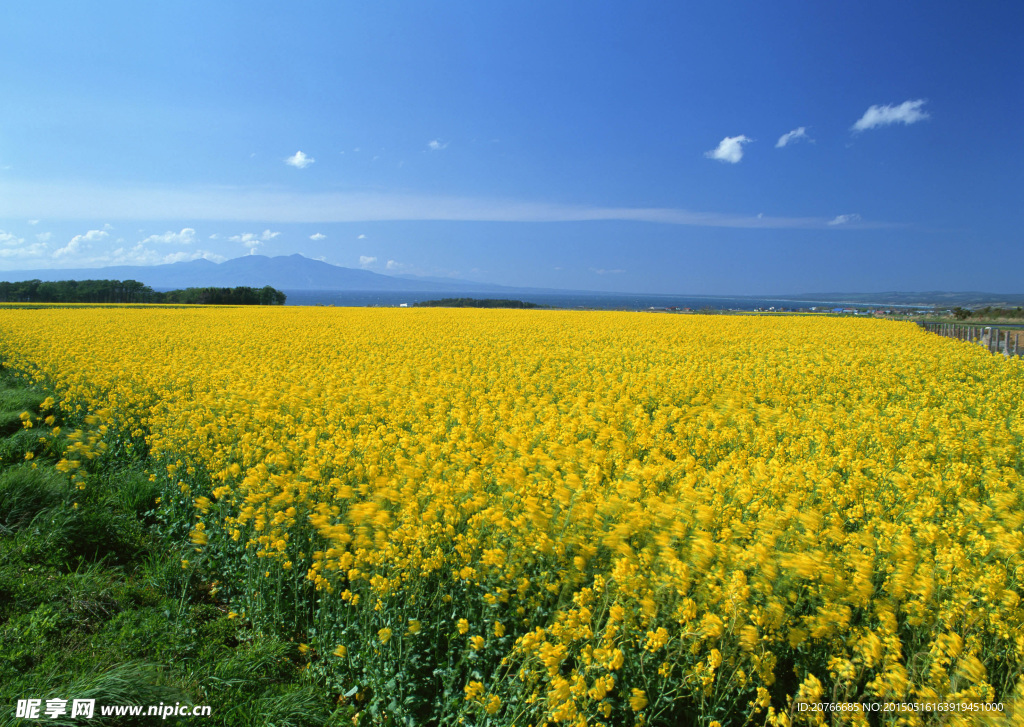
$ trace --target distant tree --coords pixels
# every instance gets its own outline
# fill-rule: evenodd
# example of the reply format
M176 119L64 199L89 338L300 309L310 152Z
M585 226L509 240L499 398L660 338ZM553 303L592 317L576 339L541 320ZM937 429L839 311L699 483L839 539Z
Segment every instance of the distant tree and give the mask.
M232 288L193 288L158 293L139 281L95 280L42 282L38 280L10 283L0 281L0 302L110 303L156 303L246 305L284 305L286 294L269 286L259 289L243 286Z
M534 303L507 299L485 299L463 298L445 298L436 300L431 300L414 303L414 307L463 307L486 308L514 308L523 309L544 307Z
M952 313L957 320L964 320L971 316L971 311L958 306L953 309Z

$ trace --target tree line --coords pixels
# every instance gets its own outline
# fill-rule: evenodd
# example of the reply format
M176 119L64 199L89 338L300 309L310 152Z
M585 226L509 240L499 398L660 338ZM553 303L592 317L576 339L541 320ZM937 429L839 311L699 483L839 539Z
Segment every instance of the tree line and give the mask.
M164 303L230 305L284 305L287 295L269 286L258 288L243 286L229 288L209 287L198 287L160 292L136 280L88 280L42 281L38 279L20 282L0 282L0 302L47 303Z
M530 302L526 302L517 300L501 299L450 298L437 299L413 303L414 307L463 307L486 308L533 308L546 307Z
M957 320L978 319L976 320L1015 318L1024 318L1024 308L1019 306L1015 308L994 308L990 306L974 309L966 309L958 306L951 311Z

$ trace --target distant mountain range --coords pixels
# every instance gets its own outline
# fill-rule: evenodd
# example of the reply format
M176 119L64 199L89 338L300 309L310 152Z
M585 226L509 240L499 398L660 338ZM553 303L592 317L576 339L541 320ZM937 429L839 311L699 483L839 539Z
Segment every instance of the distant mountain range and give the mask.
M36 279L45 281L99 279L135 280L159 290L199 287L271 286L284 291L410 292L453 294L488 294L492 297L542 295L559 295L586 292L538 288L514 287L445 278L379 274L366 270L342 267L294 254L275 257L250 255L216 263L204 259L152 266L117 266L98 268L0 271L0 280L12 282ZM1024 304L1024 294L931 291L927 292L829 293L770 296L730 296L733 300L743 298L800 302L812 305L817 302L831 302L865 306L890 305L933 305L942 307L969 306L1015 307Z
M268 285L280 290L309 290L459 292L499 292L517 290L502 286L436 278L420 279L410 276L399 277L379 274L370 271L343 267L293 254L289 256L270 257L259 255L250 255L228 260L218 264L205 259L150 266L114 266L101 268L29 270L0 272L0 279L12 282L36 279L45 281L99 279L136 280L156 289L177 289L191 287L230 287L241 286L262 287Z

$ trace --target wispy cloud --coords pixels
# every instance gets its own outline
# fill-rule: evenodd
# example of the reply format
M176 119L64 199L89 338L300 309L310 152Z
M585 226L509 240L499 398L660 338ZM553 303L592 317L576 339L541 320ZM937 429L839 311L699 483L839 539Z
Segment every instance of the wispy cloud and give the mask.
M46 257L49 248L43 241L31 244L25 246L25 239L0 229L0 259L20 260Z
M33 226L39 224L40 220L38 219L31 219L27 220L28 224Z
M366 267L371 265L377 262L377 258L372 256L360 255L359 259L359 263L361 267ZM391 264L395 261L388 261L388 268L391 269Z
M187 245L193 244L196 239L196 231L192 228L183 228L180 232L176 233L172 231L168 231L161 235L152 235L142 240L142 244L147 244L151 243L160 244Z
M789 132L788 132L780 137L776 144L776 148L782 148L788 145L789 143L804 139L811 141L810 137L806 134L806 127L799 127Z
M33 214L50 219L80 220L102 216L117 220L156 220L180 218L223 222L323 224L327 223L393 221L567 222L613 220L707 227L786 229L825 229L831 217L780 217L699 212L680 208L596 206L538 202L493 198L359 192L347 193L293 193L234 187L194 188L162 188L81 186L0 180L0 219ZM254 240L267 241L260 234L248 233L228 238L244 244ZM872 227L892 227L873 221ZM263 235L277 236L268 230Z
M267 229L260 233L243 233L239 235L233 235L228 238L229 241L241 243L249 248L249 254L254 255L257 249L266 242L278 237L281 233Z
M844 214L838 215L827 223L830 226L835 226L846 225L858 222L862 219L859 214L853 213L851 214Z
M743 135L733 137L725 137L714 150L705 152L706 157L727 163L736 164L743 158L743 144L752 142L753 140Z
M24 245L24 238L15 238L0 230L0 259L11 260L15 260L38 259L46 257L48 253L48 246L41 242Z
M203 250L197 250L193 252L182 251L164 256L162 262L167 263L180 262L201 259L206 259L215 262L224 262L227 258L218 254Z
M445 149L448 145L448 142L443 142L438 139L434 139L429 141L427 145L428 149L432 151L437 151Z
M594 268L590 268L591 272L598 275L609 275L622 274L626 272L625 270L621 269L612 269Z
M44 233L39 233L35 235L36 240L44 243L49 241L52 237L52 232L42 232Z
M316 241L324 240L327 236L321 233L317 232L310 236L309 239Z
M262 243L278 237L281 233L277 231L272 231L267 229L260 233L244 233L237 235L229 236L229 241L242 243L243 244Z
M386 264L386 270L396 270L403 269L404 265L392 259L389 259Z
M315 163L315 159L308 156L300 150L293 155L284 159L285 163L296 168L303 169L311 164Z
M108 255L94 256L87 261L92 264L149 265L164 264L194 260L202 258L217 262L222 262L227 259L223 256L206 250L180 251L162 255L151 248L146 246L145 242L140 242L130 247L118 247Z
M897 106L889 105L872 105L850 129L854 132L858 132L884 126L900 123L908 125L930 118L930 114L920 109L926 103L925 99L905 101Z
M84 234L74 236L67 245L58 249L53 252L52 257L57 259L80 254L90 248L92 243L101 241L110 235L106 230L89 230Z
M366 239L366 235L364 234L359 234L356 239L361 240Z

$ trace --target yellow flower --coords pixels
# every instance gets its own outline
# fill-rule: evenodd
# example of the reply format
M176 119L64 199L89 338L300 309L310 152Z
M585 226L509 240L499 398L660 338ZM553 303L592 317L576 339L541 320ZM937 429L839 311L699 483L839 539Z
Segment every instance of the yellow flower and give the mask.
M347 654L347 650L346 646L340 644L332 651L333 655L343 659Z
M467 619L462 618L457 621L457 628L460 634L464 634L468 632L469 628L469 623Z
M631 691L631 696L628 700L633 711L642 711L648 704L648 700L645 691L634 687Z
M379 639L382 644L387 644L390 640L392 635L392 631L388 628L381 628L377 633Z
M470 638L470 644L473 650L476 651L482 649L485 643L485 639L480 635L476 635Z
M419 620L414 619L410 619L407 629L408 634L418 634L421 628L421 624Z

